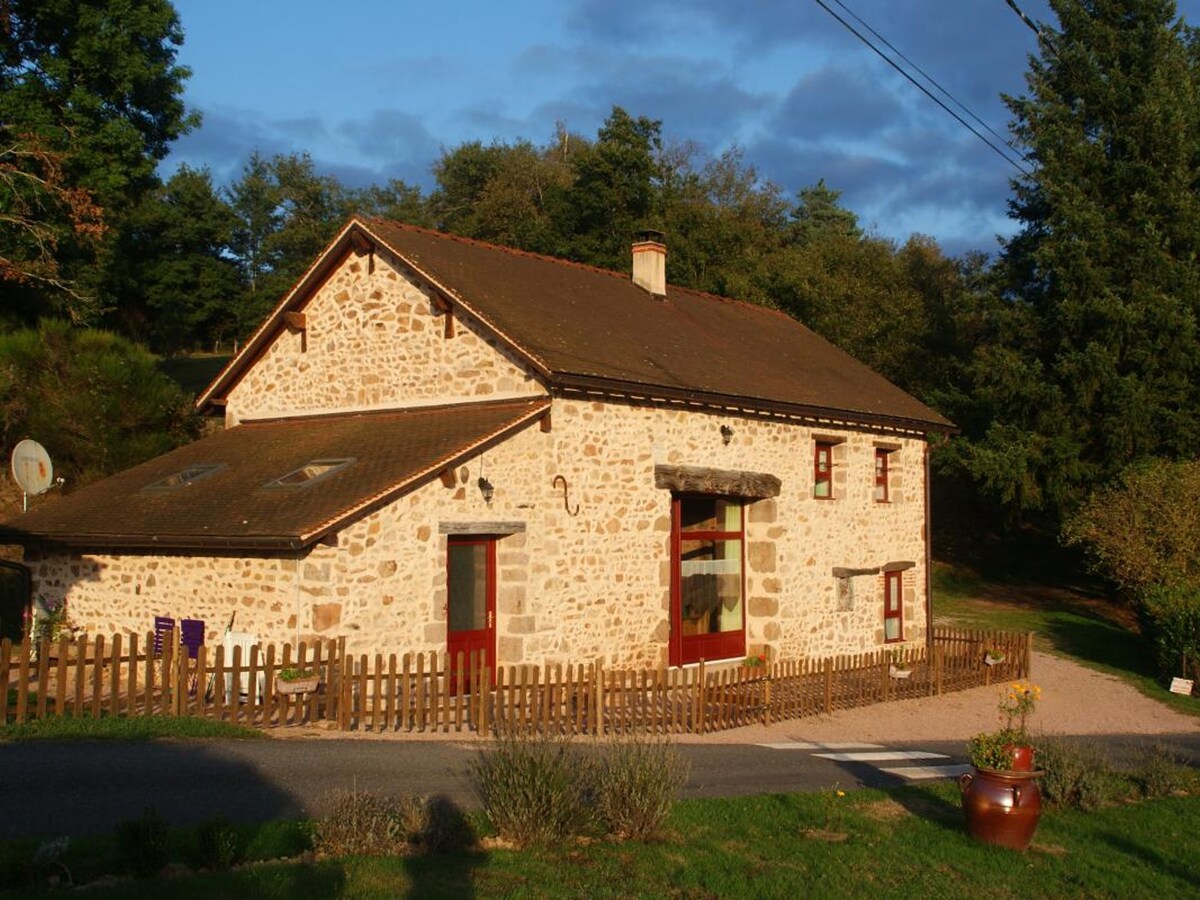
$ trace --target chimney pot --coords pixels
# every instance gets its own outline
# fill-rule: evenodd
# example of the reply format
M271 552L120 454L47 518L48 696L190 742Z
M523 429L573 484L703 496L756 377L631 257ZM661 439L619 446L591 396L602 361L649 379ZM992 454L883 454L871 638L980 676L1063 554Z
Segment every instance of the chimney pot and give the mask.
M659 231L645 230L637 232L632 248L632 278L634 283L659 299L664 299L666 294L665 268L666 250L663 233Z

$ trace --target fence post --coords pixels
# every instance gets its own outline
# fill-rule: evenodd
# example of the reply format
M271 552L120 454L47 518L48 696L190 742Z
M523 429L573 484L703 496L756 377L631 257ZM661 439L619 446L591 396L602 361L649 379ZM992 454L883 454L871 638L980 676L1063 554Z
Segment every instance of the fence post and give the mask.
M824 662L824 710L826 714L831 714L833 704L832 700L833 690L833 658L827 658Z
M1026 632L1024 644L1024 663L1025 669L1024 678L1028 680L1032 678L1032 654L1034 637L1033 632Z
M706 666L705 659L700 659L697 670L697 676L696 703L694 721L694 729L697 734L705 734L708 709L707 698L707 689Z

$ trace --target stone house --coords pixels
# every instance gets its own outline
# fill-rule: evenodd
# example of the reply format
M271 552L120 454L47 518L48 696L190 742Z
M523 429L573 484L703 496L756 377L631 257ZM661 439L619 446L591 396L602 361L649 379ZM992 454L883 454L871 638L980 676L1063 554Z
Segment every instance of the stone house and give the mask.
M23 545L37 595L66 601L73 620L94 632L147 631L155 615L204 618L212 640L236 611L236 627L270 641L343 637L350 652L481 651L498 664L603 660L620 667L679 665L764 652L780 658L818 657L923 642L929 637L928 437L951 423L781 312L665 284L665 246L651 236L633 246L633 277L381 220L353 218L198 400L200 409L224 416L225 429L6 522L0 540Z

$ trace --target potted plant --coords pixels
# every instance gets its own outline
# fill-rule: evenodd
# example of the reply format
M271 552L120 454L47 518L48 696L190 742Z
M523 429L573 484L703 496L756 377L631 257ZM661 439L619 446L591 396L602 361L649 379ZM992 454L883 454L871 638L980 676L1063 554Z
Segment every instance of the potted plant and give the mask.
M1007 656L1004 650L993 647L987 647L984 651L984 664L990 666L994 666L1005 662Z
M894 649L889 652L890 663L889 664L889 676L896 679L905 679L910 677L912 672L911 666L904 662L902 651Z
M1014 682L1006 690L999 705L1002 727L995 731L976 734L967 745L974 772L962 774L959 781L969 833L978 840L1015 849L1026 849L1041 817L1041 796L1036 780L1042 773L1033 769L1034 749L1028 739L1027 723L1040 697L1040 688L1033 684Z
M275 679L275 685L277 693L287 695L304 693L317 690L320 683L318 673L313 670L296 667L285 667L278 672Z

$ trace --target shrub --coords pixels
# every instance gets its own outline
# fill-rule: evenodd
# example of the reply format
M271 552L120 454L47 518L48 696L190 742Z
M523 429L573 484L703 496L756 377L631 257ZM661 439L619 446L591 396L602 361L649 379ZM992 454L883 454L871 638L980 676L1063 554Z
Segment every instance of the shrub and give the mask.
M168 824L153 808L147 807L140 818L119 823L116 829L118 848L124 867L138 877L147 878L157 875L168 862Z
M1120 587L1137 597L1154 585L1200 584L1200 460L1177 461L1153 460L1126 468L1116 484L1098 490L1064 526L1064 538L1068 543L1087 546L1098 569Z
M1160 742L1156 742L1140 751L1135 767L1130 774L1144 798L1154 798L1166 796L1188 788L1192 779L1191 771L1181 764L1179 759L1171 748Z
M1042 796L1048 805L1086 810L1098 808L1109 798L1113 790L1114 776L1107 757L1094 746L1055 738L1041 738L1038 742L1037 767L1045 772L1040 781Z
M392 800L378 797L367 792L346 791L334 795L330 813L315 822L313 833L313 849L320 856L393 856L406 854L410 850L411 830L411 810Z
M1144 630L1154 644L1159 675L1164 678L1185 673L1194 678L1200 678L1200 587L1176 585L1154 588L1147 591L1139 605Z
M493 749L480 752L471 765L473 787L488 819L499 835L522 847L549 842L584 832L592 822L590 806L594 765L575 750L566 739L554 737L526 739L505 736L497 739Z
M240 841L238 833L228 821L218 816L204 821L198 826L196 834L197 844L196 862L199 867L217 871L227 870L237 863L240 856Z
M689 766L687 759L667 741L633 739L611 743L597 764L596 781L597 812L608 831L619 836L636 840L648 840L658 835L679 791L686 782Z

